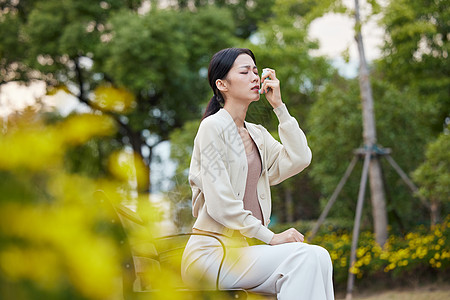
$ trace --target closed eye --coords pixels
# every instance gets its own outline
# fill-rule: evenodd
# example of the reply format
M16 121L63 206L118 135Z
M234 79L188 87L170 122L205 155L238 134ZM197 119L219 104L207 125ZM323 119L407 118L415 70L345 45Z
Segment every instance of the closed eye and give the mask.
M254 70L252 71L257 75L259 75L258 70L256 66L247 65L243 65L243 66L238 67L243 71L239 73L242 74L248 74L248 71Z

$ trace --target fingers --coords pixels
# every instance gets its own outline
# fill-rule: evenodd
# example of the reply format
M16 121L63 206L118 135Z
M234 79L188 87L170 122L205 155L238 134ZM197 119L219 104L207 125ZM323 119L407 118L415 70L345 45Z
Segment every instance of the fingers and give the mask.
M298 241L303 242L304 242L304 235L300 233L300 240Z
M304 240L304 235L299 232L295 229L293 228L291 228L285 231L285 232L287 235L287 240L290 242L303 242Z
M273 80L276 79L276 74L275 70L268 68L264 68L261 76L261 80L262 82L267 78L269 78Z
M261 78L261 93L266 94L266 98L268 96L270 97L268 99L270 103L273 99L276 103L278 99L281 102L280 83L276 76L276 74L275 70L268 68L264 68L263 71Z
M273 80L269 79L267 79L263 82L262 87L262 91L263 89L264 93L268 93L272 88L272 90L278 87L278 81Z
M304 242L304 236L294 228L291 228L281 233L277 234L276 233L269 244L274 245L287 243L300 242Z
M261 83L262 81L260 93L265 94L265 98L266 98L273 108L276 108L283 104L281 96L280 82L276 76L275 70L269 68L265 68L261 77Z
M276 74L275 70L268 68L264 68L261 77L261 83L262 81L261 90L265 92L263 93L268 93L270 89L276 88L277 87L278 79L276 78Z

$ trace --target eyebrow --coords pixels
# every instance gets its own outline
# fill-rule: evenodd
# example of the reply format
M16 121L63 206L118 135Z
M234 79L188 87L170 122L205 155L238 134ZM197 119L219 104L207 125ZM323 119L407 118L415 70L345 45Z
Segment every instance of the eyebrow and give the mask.
M254 66L253 67L250 65L243 65L238 68L244 68L249 69L256 68L258 67Z

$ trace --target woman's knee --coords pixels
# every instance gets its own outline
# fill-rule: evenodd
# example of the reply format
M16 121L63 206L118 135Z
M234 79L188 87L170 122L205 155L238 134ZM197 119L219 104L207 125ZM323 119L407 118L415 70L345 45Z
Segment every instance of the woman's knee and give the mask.
M301 258L301 264L306 264L304 263L315 265L319 264L323 268L327 268L332 267L332 263L330 255L328 251L324 248L320 246L302 243L291 243L289 246L291 247L290 252L299 258Z
M319 256L328 260L329 259L331 259L328 250L327 250L321 246L316 245L312 245L310 246L314 247L317 254Z
M307 256L307 260L311 262L318 263L323 266L330 265L331 265L331 258L329 252L324 248L320 246L307 244L307 246L300 250L304 253L302 254Z
M312 245L312 246L317 257L318 261L322 267L323 268L325 269L332 268L332 261L329 252L324 248L320 246L314 245Z

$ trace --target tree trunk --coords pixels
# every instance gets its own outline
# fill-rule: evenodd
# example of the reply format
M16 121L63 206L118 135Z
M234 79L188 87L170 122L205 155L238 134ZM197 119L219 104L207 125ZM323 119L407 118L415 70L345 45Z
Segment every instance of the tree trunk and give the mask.
M437 224L440 222L440 218L439 203L438 201L431 200L430 210L431 222L431 226L432 228Z
M142 151L142 147L144 146L144 142L140 136L140 132L135 132L129 129L127 134L130 140L130 143L136 156L135 157L135 166L137 179L137 189L138 193L150 193L151 184L150 183L150 169L149 160L144 158ZM139 172L140 169L143 172Z
M285 193L285 204L286 220L288 223L292 223L294 220L294 211L293 202L292 189L289 187L288 187L284 189Z
M375 122L373 99L370 82L369 73L365 56L363 41L361 31L361 24L359 10L359 1L355 0L355 29L356 33L355 38L357 43L360 61L359 72L359 77L360 93L362 102L363 118L363 133L364 143L367 151L372 151L376 145L377 141ZM380 246L384 245L387 239L387 217L385 201L385 195L380 164L378 155L372 154L369 170L369 176L371 192L371 197L373 213L376 241Z
M387 215L385 201L385 193L382 179L382 173L380 161L378 156L373 156L370 163L369 168L370 187L371 193L372 212L374 223L374 229L376 242L381 246L383 246L387 240L388 236L387 227Z

